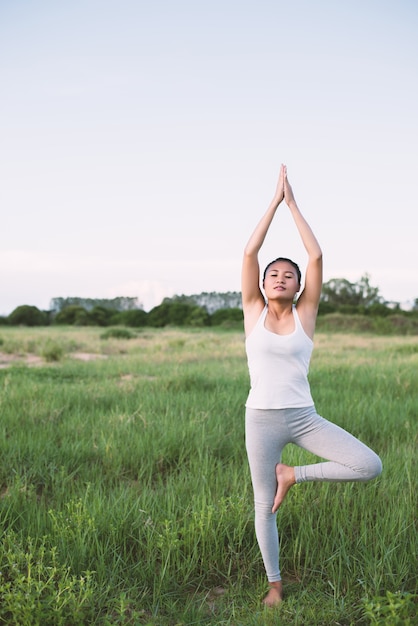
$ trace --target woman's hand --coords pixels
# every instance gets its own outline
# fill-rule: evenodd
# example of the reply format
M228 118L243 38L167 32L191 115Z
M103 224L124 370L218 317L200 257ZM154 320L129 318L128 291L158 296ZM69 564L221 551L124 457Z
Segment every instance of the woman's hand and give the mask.
M286 204L290 207L293 203L294 206L296 203L292 188L288 180L287 175L287 167L283 165L284 186L283 184L284 192L284 196Z
M277 208L283 200L285 196L284 184L285 180L285 173L286 167L282 164L280 169L279 178L277 184L276 191L272 202Z

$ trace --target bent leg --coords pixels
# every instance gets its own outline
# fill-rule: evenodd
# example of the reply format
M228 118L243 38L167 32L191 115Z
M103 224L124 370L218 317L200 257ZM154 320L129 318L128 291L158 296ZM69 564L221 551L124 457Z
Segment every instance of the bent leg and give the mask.
M312 453L328 460L319 463L295 467L295 474L296 482L315 481L344 482L353 481L368 481L378 476L382 470L381 459L368 447L342 428L326 420L317 414L313 407L304 418L294 422L291 427L296 433L292 441Z

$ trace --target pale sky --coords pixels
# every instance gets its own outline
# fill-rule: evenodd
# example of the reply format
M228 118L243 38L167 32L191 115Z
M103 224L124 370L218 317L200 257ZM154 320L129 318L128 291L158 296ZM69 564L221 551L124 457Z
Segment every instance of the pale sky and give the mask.
M326 280L343 277L355 283L366 272L384 299L403 303L418 298L418 206L416 190L418 175L418 5L415 0L210 0L152 0L15 0L0 0L0 314L7 315L18 305L29 304L47 310L53 297L109 298L135 295L148 311L167 295L239 290L242 249L273 195L280 164L285 162L297 201L323 248ZM262 266L277 256L290 256L304 268L307 259L285 205L281 206L259 258Z

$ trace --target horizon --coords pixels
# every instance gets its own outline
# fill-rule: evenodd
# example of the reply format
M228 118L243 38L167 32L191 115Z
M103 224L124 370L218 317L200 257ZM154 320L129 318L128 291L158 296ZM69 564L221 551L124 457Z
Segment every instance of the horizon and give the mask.
M44 312L49 312L53 310L51 307L53 300L59 299L68 300L73 299L98 301L103 300L107 300L111 301L118 298L136 299L137 304L137 308L143 310L147 313L164 302L165 299L179 298L184 297L188 298L200 296L204 294L217 294L221 295L229 293L240 294L241 290L235 290L219 291L213 290L211 291L204 291L197 293L192 293L188 294L182 293L163 296L161 300L155 303L150 306L146 306L139 296L118 295L111 298L105 297L78 296L74 295L68 296L55 296L50 299L48 307L44 308L32 303L22 303L18 305L13 309L7 313L0 312L0 317L8 317L14 310L20 306L34 306ZM378 294L382 299L384 304L389 306L399 306L404 312L412 309L418 297L405 300L401 302L393 300L387 300L381 295L380 290ZM333 279L341 280L345 280L344 277L333 277ZM371 284L372 287L377 287L379 286ZM349 281L355 283L356 281ZM324 284L328 281L324 281Z

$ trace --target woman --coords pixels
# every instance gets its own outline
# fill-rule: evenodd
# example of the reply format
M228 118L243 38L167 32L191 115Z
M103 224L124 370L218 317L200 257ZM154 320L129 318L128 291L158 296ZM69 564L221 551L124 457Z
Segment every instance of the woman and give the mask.
M256 534L270 586L264 602L267 606L275 606L282 601L282 585L279 566L279 545L276 518L277 511L292 485L307 481L367 481L379 475L382 469L380 458L365 445L344 430L319 416L316 412L307 378L322 284L322 253L318 242L299 209L287 178L287 168L282 165L276 191L267 211L258 224L245 247L242 272L242 293L247 354L251 385L246 405L246 445L254 493ZM280 257L268 265L262 278L266 301L260 288L258 254L277 210L283 199L288 206L308 256L305 285L295 305L295 298L301 287L300 268L290 259ZM280 463L283 447L291 442L328 461L304 466L292 467Z

